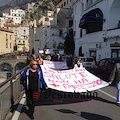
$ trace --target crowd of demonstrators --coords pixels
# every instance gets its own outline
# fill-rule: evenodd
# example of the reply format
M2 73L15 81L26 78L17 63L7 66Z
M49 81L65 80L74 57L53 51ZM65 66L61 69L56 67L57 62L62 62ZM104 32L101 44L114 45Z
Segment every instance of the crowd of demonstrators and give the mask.
M42 73L41 66L42 64L43 66L43 62L44 60L53 61L59 61L66 62L68 66L68 68L81 68L83 67L81 63L80 64L80 60L79 58L76 62L76 58L75 58L71 56L62 55L62 57L60 54L54 55L46 54L48 55L43 54L37 55L33 54L35 55L32 55L33 59L29 64L27 69L25 69L25 70L21 75L21 85L22 83L25 89L26 97L26 99L27 105L29 109L27 110L29 110L29 114L32 120L35 117L33 116L35 104L34 103L33 95L35 91L39 91L41 88L41 87L45 89L48 89L47 84L46 84Z

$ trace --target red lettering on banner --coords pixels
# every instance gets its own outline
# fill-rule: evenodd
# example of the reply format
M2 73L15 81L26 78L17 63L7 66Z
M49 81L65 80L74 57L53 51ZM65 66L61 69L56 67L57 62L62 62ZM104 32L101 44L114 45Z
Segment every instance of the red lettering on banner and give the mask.
M95 81L97 82L97 85L101 85L102 84L102 80L98 79L100 80Z
M51 76L48 71L47 73L46 71L46 74L44 71L44 77L46 77L50 78Z
M69 81L68 80L64 81L66 80L61 81L64 83L68 83L69 85Z
M99 78L99 80L94 81L89 84L89 88L98 86L102 84L102 82Z
M55 82L62 84L62 81L58 80L56 81Z
M72 87L68 84L63 84L63 87L66 89Z
M88 82L87 83L89 82L86 78L82 78L82 82L84 83Z
M86 85L82 85L84 84L80 85L82 89L86 89Z
M73 81L77 84L82 84L80 80L75 80Z
M49 84L52 85L55 87L59 87L59 85L53 84Z
M55 71L59 74L62 74L62 71Z
M70 74L66 74L65 77L66 79L70 79L71 77L71 75Z
M78 74L76 73L72 73L72 74L76 79L78 76ZM76 74L77 74L77 75L76 76Z
M71 85L75 90L80 86L78 85Z
M51 74L51 76L54 80L55 79L59 80L59 77L57 75L53 74Z
M84 72L81 72L79 73L81 77L85 77L88 76L84 74Z
M48 79L49 82L55 83L55 81L51 79Z

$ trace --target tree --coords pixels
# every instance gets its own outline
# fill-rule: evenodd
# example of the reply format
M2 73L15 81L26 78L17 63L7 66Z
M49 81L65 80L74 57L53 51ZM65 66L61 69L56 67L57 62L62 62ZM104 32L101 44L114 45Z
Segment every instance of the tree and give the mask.
M65 48L65 52L68 56L68 54L72 54L73 55L74 54L75 46L73 33L73 29L70 29L68 34L66 35L65 40L64 46Z

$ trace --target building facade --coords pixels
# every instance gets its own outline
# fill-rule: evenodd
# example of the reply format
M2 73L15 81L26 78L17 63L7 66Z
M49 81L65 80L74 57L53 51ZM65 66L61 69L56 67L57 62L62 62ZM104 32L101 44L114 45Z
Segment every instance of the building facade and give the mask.
M25 11L21 9L10 9L10 15L14 17L16 16L17 17L25 17Z
M19 10L15 10L11 9L10 12L11 13L5 12L3 13L2 16L5 20L5 23L8 24L21 24L22 19L21 18L23 18L25 16L25 12L22 10L17 9ZM23 17L21 17L21 16L22 16Z
M78 56L91 57L95 57L97 61L103 58L120 58L120 23L120 15L118 11L120 10L120 5L119 7L120 1L118 0L84 0L86 1L80 0L73 0L73 8L74 12L73 14L74 18L73 25L74 23L74 27L75 51L75 55Z
M13 32L4 28L0 28L0 55L8 53L12 53L13 51L13 47L14 33Z
M20 33L19 37L16 41L17 51L25 53L23 52L29 52L29 26L21 26L19 29L19 33Z
M15 36L14 43L13 41L14 49L15 51L28 52L29 50L29 27L27 26L20 25L6 24L5 27L8 31L9 30L13 31L13 32Z
M0 27L2 27L3 28L5 24L5 19L2 17L0 17Z
M71 9L57 8L54 12L50 11L49 10L47 16L42 16L38 23L37 27L31 26L30 31L30 54L33 54L33 50L35 54L38 54L39 52L39 50L52 49L55 54L57 50L58 52L64 49L64 46L65 38L69 29L72 25L70 24L72 19L71 16L73 11Z

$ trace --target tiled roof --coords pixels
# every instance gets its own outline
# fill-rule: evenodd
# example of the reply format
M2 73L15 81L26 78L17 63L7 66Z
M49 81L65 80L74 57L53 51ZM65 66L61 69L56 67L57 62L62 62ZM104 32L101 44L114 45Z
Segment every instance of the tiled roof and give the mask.
M0 31L3 31L13 33L13 32L4 28L1 28L0 26Z
M10 24L6 24L5 27L24 27L24 25L20 25Z

